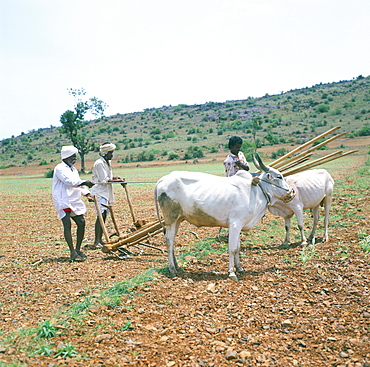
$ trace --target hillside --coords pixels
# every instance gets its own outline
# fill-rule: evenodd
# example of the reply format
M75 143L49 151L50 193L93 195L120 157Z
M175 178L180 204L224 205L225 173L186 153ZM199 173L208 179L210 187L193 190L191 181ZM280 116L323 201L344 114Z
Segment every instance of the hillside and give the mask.
M117 146L115 161L123 163L149 161L166 161L185 158L192 159L202 154L206 156L219 152L225 154L228 138L233 135L239 135L247 142L242 146L248 152L248 142L253 142L252 131L253 121L260 124L256 138L259 146L274 145L278 149L281 144L297 145L316 136L334 126L342 126L340 132L348 132L348 138L370 135L370 76L366 77L359 76L356 79L327 84L320 84L307 88L292 90L282 94L220 103L210 102L200 105L188 105L166 106L159 108L148 108L141 112L114 115L86 123L84 133L99 146L104 141L114 142ZM60 147L71 143L60 133L57 126L23 133L19 136L1 140L0 168L53 165L60 160ZM87 163L97 157L95 152L90 152L86 158Z

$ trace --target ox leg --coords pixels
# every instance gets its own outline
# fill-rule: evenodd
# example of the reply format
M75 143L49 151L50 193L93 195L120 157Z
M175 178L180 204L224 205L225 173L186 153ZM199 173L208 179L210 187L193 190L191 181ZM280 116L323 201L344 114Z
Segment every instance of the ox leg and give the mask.
M285 239L283 243L283 245L289 245L290 241L290 230L291 216L288 216L284 217L285 222L285 226L286 234Z
M245 270L241 267L240 256L240 232L241 228L237 228L234 226L229 226L229 238L228 242L229 252L229 278L235 281L239 281L235 273L236 271L241 272Z
M332 196L330 195L332 194L328 195L324 198L323 203L325 211L324 224L325 231L324 233L323 242L327 242L329 238L328 235L328 230L329 216L332 200Z
M299 208L301 209L296 212L295 213L297 219L298 227L300 231L301 237L301 245L303 246L307 245L307 240L304 234L304 230L303 215L303 208Z
M174 247L175 239L179 226L180 222L176 222L171 225L166 226L166 243L168 255L169 265L169 271L172 276L177 276L177 273L179 269L175 255L174 251Z
M319 205L315 206L317 207L312 208L313 222L312 230L311 233L308 238L308 241L314 244L315 234L315 233L317 226L319 218Z

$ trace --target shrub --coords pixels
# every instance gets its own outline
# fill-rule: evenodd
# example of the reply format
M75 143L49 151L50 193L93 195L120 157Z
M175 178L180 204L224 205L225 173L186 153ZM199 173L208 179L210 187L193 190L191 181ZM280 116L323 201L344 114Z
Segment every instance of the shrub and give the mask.
M46 178L53 178L53 176L54 170L50 169L44 174L45 179Z
M370 124L366 124L359 130L358 135L361 136L369 136L370 134Z
M278 150L272 153L271 158L274 159L275 159L280 156L284 156L286 153L286 149L284 148L279 148Z
M168 160L175 160L179 158L179 156L176 152L172 151L171 150L168 154Z
M150 133L150 135L157 135L161 134L161 129L157 128L154 128Z
M197 158L201 158L205 156L204 155L203 152L201 148L196 146L192 146L188 148L185 154L183 159Z
M329 111L330 110L330 106L327 104L318 104L320 105L316 106L315 110L320 113L325 113Z

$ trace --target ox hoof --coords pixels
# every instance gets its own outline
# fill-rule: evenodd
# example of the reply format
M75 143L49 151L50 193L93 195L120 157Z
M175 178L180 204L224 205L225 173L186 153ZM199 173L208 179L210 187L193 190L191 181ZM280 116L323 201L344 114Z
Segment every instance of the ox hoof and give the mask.
M178 277L178 273L174 271L170 271L169 273L169 277L171 278L175 278Z
M236 282L238 282L238 279L235 273L231 273L230 275L229 273L229 278L232 280Z
M316 237L309 237L307 240L307 242L314 245L316 241L315 238Z

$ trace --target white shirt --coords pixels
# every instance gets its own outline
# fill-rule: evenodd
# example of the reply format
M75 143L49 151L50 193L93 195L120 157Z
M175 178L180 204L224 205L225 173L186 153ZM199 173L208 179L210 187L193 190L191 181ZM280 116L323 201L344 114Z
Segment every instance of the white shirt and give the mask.
M242 152L239 152L238 155L235 155L230 152L224 162L226 177L229 177L235 175L240 169L235 163L235 162L240 161L243 165L247 165L248 167L248 164L244 155Z
M102 197L108 200L109 205L114 203L113 184L108 182L113 178L113 176L111 165L102 157L95 161L93 168L92 180L95 184L90 192L94 195Z
M63 210L69 208L77 215L85 214L87 210L85 205L81 198L81 195L87 195L90 191L84 186L77 186L83 182L80 178L78 171L75 167L69 167L66 163L62 162L56 166L54 170L52 186L52 196L57 213L59 218L63 218L66 214Z

